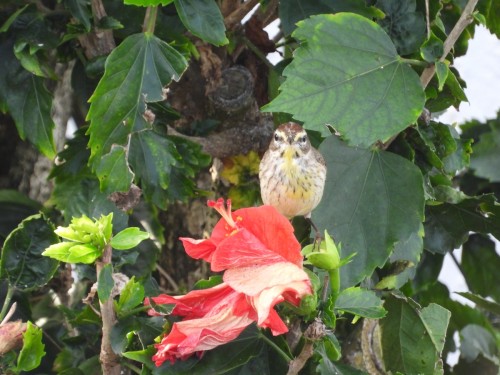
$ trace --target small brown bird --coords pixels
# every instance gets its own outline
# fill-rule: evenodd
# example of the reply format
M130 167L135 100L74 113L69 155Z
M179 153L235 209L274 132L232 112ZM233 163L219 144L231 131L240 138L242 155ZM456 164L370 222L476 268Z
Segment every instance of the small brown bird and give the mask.
M311 212L319 203L322 197L326 178L326 168L323 156L312 146L304 129L296 123L289 122L279 126L275 131L271 142L260 163L259 174L262 200L264 204L273 206L281 213L288 218L302 215L310 221ZM317 228L311 223L317 233Z

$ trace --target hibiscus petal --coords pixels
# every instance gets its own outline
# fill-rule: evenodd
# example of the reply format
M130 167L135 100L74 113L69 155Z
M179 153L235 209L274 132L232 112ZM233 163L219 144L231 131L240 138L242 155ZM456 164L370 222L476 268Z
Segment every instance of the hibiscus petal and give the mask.
M246 229L250 232L264 244L266 248L281 256L288 261L302 267L302 256L300 252L301 248L299 243L294 236L294 230L290 222L273 207L269 206L261 206L259 207L245 208L236 210L233 214L240 226Z
M226 270L223 277L225 283L226 283L236 291L245 294L250 297L252 305L257 313L257 323L261 326L268 319L275 305L285 300L297 304L304 295L312 293L310 281L304 270L294 264L282 262L269 265L230 269Z
M186 320L181 322L174 323L172 330L169 334L162 339L161 343L156 345L158 352L152 357L158 367L167 360L173 362L177 359L185 359L194 353L200 351L209 350L233 340L249 325L254 322L247 315L239 316L233 315L231 309L225 309L212 316L195 319Z
M270 249L258 238L246 228L242 228L236 233L232 235L220 243L215 252L213 253L211 267L212 271L217 272L232 268L271 264L271 263L284 262L288 260L277 253Z
M181 237L179 238L182 242L187 254L192 258L197 259L202 259L208 262L211 262L213 253L216 249L216 244L210 239L197 240L190 238Z
M172 315L182 316L188 319L198 318L207 315L214 314L221 309L228 309L238 303L244 297L238 294L224 282L214 287L200 290L194 290L185 295L177 296L171 296L164 294L151 298L156 304L175 304L176 306L172 311Z

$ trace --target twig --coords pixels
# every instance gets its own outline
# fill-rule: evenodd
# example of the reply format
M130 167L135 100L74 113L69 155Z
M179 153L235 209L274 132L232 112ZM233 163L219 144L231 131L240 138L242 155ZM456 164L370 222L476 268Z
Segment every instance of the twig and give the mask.
M153 34L154 33L155 25L157 17L158 10L158 6L148 6L146 10L146 12L143 25L143 32L147 32L151 34Z
M426 21L427 33L427 38L429 39L431 34L430 21L429 0L425 0Z
M465 29L473 20L472 14L479 0L469 0L462 13L459 19L450 33L446 39L443 46L443 53L439 61L444 61L446 57L450 52L453 47L460 36ZM422 73L420 78L423 88L426 88L431 80L435 73L435 65L433 64L425 69Z
M314 351L314 343L317 341L322 339L326 334L326 329L324 325L318 317L306 330L304 334L305 343L299 355L289 363L287 375L297 375L299 372L305 365L309 358L313 355Z
M168 273L165 269L163 269L157 262L156 267L156 268L161 275L166 278L173 288L174 291L178 291L179 290L179 286L178 285L175 281ZM176 133L180 135L180 133L177 133L176 131Z
M13 315L14 314L17 307L17 302L14 302L11 306L9 310L1 322L0 325L1 326L7 323Z
M115 312L114 314L113 298L108 298L108 300L104 302L100 301L100 305L102 320L102 340L101 345L100 360L102 367L102 371L104 375L120 375L121 371L121 367L117 356L112 349L111 342L111 331L116 321ZM108 243L104 249L101 261L96 263L97 278L106 264L111 264L112 254L112 248Z
M259 2L259 0L248 0L239 7L225 18L224 22L227 29L231 29L243 19Z

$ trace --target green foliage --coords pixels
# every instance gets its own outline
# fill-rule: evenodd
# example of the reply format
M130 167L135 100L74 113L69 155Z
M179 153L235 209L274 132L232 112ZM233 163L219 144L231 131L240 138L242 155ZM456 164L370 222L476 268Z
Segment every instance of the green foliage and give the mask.
M42 357L46 354L44 350L45 346L42 342L42 330L30 322L28 322L26 331L23 335L23 346L17 360L17 367L15 370L16 372L25 371L30 371L37 368L40 364Z
M389 297L384 305L388 312L387 316L381 322L382 347L386 369L393 372L435 374L443 373L437 366L440 359L440 354L443 349L446 331L451 312L436 304L431 304L423 309L411 301L403 298Z
M295 119L303 121L306 128L321 131L324 136L329 133L324 124L330 125L342 133L345 139L354 145L369 146L379 140L385 141L416 121L423 108L424 96L417 74L399 57L391 40L379 26L365 18L354 14L343 13L339 14L315 16L300 23L293 36L304 42L294 53L294 59L285 69L283 73L287 78L280 88L280 94L268 105L263 108L267 111L278 111L291 113ZM358 111L350 111L351 106L358 106Z
M129 227L116 234L111 240L110 244L114 249L121 250L127 250L132 248L136 246L144 240L149 238L149 234L140 230L139 228L135 227Z
M91 0L5 1L0 6L0 140L5 148L0 173L1 185L21 190L0 190L1 292L5 297L0 313L1 321L16 301L16 315L29 322L21 344L0 355L0 373L102 374L99 349L107 340L120 366L142 374L285 374L292 359L301 359L301 350L312 349L300 374L363 374L371 371L368 365L350 360L362 356L350 339L364 329L360 319L379 319L382 356L368 348L387 372L405 374L497 374L500 368L497 318L500 314L499 259L494 239L500 240L500 120L471 121L460 128L430 120L434 114L466 101L465 83L454 66L455 58L465 55L476 24L481 23L500 38L500 3L495 0L481 0L458 40L449 37L468 1L378 0L302 0L260 1L254 17L244 2L224 0L104 0L98 12ZM176 237L212 229L213 221L192 199L214 192L234 198L233 207L258 205L258 156L267 142L252 133L244 140L255 147L250 154L228 158L221 176L226 187L207 177L210 158L201 151L218 147L229 126L238 131L261 116L252 103L253 113L218 113L211 97L225 69L236 64L246 66L254 78L253 97L263 111L273 111L276 124L293 119L302 123L326 160L327 179L322 202L313 212L312 221L325 235L325 240L311 245L307 226L300 219L293 222L313 291L296 306L281 303L276 311L291 329L286 339L250 325L234 342L157 368L153 360L159 339L171 330L180 306L154 303L150 298L165 290L206 289L225 283L221 275L208 277L204 268L186 261L176 247ZM24 170L31 157L7 146L20 144L15 133L52 161L57 156L50 177L50 185L30 192ZM438 281L444 259L451 252L469 289L458 294L476 304L473 308L454 299L455 293ZM62 113L76 120L78 131L62 146L53 131ZM268 37L263 27L276 19L283 38L276 43ZM284 60L273 67L265 54L282 46ZM436 72L425 88L418 77L433 63ZM459 362L452 368L444 362L449 352L460 350ZM306 337L305 329L318 322L317 338ZM62 99L70 95L71 105L61 110ZM179 267L186 279L171 280ZM72 68L71 83L60 71ZM52 191L49 201L42 202L45 192ZM445 44L453 48L443 57ZM215 160L212 177L219 172ZM104 327L109 318L117 324ZM189 218L178 216L190 209ZM453 252L461 247L461 258Z
M422 175L418 168L408 161L392 153L354 148L347 146L335 137L330 137L322 144L320 149L329 168L322 203L313 213L312 219L319 228L325 228L332 234L337 243L342 243L342 256L357 254L346 267L346 271L342 273L342 285L346 287L353 286L371 274L376 267L381 267L386 261L397 242L405 241L413 234L420 233L423 216L424 201Z
M51 223L41 214L37 214L29 217L22 221L17 228L8 235L3 246L0 264L0 277L7 280L10 287L23 290L27 290L43 286L52 278L58 267L58 262L52 259L46 258L42 254L45 248L58 242L58 238L54 233L54 229Z
M42 153L51 159L55 156L55 149L52 132L54 127L54 123L51 117L52 98L46 88L44 83L44 79L24 69L19 61L14 55L10 44L0 46L0 52L2 56L0 63L0 101L5 102L9 112L14 118L19 135L22 139L26 139L35 144Z
M115 285L113 277L113 269L111 264L106 264L101 270L98 275L98 289L97 289L99 300L102 302L106 302L110 298L114 285Z
M219 8L214 0L173 0L180 18L187 29L195 35L208 42L218 46L228 44L229 42L225 35L225 28L223 18Z
M368 290L364 290L358 287L352 287L344 290L339 294L335 304L335 309L339 311L350 313L357 316L375 319L379 319L385 316L386 312L382 306L382 300L373 292Z

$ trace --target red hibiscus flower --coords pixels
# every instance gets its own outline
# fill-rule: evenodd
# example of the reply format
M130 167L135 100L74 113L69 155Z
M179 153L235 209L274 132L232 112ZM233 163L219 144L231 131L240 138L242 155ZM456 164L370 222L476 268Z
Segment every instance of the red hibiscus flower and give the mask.
M311 286L307 275L302 268L302 257L300 253L300 245L293 234L293 228L287 219L270 206L240 209L232 213L229 199L225 210L223 200L219 198L217 202L209 201L209 206L213 207L223 216L215 227L210 238L205 240L196 240L188 238L181 238L188 255L196 259L203 259L211 263L211 269L216 272L224 271L222 284L209 289L193 291L183 296L160 295L151 299L157 304L175 304L172 315L182 316L183 320L174 324L172 330L156 345L157 351L153 359L158 367L166 360L173 362L177 359L185 359L194 353L211 349L234 339L249 325L255 321L259 327L270 328L274 335L286 333L288 329L273 307L284 300L297 306L303 296L311 293Z

